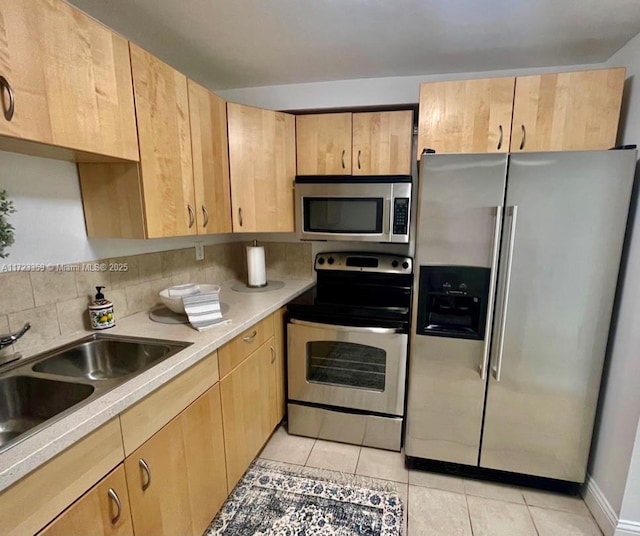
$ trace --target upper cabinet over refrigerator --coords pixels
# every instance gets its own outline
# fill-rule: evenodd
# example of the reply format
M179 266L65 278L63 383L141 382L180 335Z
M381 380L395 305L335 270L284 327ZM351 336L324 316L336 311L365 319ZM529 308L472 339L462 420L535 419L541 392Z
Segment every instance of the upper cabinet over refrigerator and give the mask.
M428 155L422 159L417 231L413 334L411 345L406 453L409 458L425 458L574 482L584 481L637 156L637 151L586 151L497 155Z

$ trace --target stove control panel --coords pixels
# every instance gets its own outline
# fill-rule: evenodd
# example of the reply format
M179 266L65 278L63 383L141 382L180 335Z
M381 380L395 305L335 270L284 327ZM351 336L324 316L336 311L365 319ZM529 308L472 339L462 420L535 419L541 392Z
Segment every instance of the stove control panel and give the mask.
M320 271L325 270L366 272L400 274L409 274L413 273L413 258L404 256L375 253L351 252L324 252L317 254L315 261L315 270Z

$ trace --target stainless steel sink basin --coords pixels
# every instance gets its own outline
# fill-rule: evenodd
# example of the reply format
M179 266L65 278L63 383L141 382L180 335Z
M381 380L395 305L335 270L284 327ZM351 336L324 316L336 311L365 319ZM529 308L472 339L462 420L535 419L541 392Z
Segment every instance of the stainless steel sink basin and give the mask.
M94 391L94 387L86 384L59 381L26 376L14 376L0 379L0 446L8 442L89 397Z
M117 378L137 372L159 361L171 351L173 347L167 344L111 339L97 339L79 343L75 346L43 360L33 366L33 371L72 377L100 380Z
M0 367L0 452L93 400L192 344L165 340L119 336L97 333L39 355L13 362Z

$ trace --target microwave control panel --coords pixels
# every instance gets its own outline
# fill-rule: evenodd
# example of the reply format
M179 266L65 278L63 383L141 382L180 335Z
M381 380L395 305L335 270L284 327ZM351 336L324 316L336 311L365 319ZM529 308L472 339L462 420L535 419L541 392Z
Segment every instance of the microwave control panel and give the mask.
M394 201L393 234L401 235L405 235L408 233L409 215L409 198L395 198Z

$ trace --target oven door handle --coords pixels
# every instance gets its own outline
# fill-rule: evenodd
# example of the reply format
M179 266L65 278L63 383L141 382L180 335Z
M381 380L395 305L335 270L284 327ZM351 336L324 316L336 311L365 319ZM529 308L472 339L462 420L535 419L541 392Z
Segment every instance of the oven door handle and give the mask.
M386 334L391 334L402 333L401 328L366 327L350 326L345 326L313 322L293 319L289 322L294 324L304 326L321 329L326 329L336 331L343 331L363 333Z

